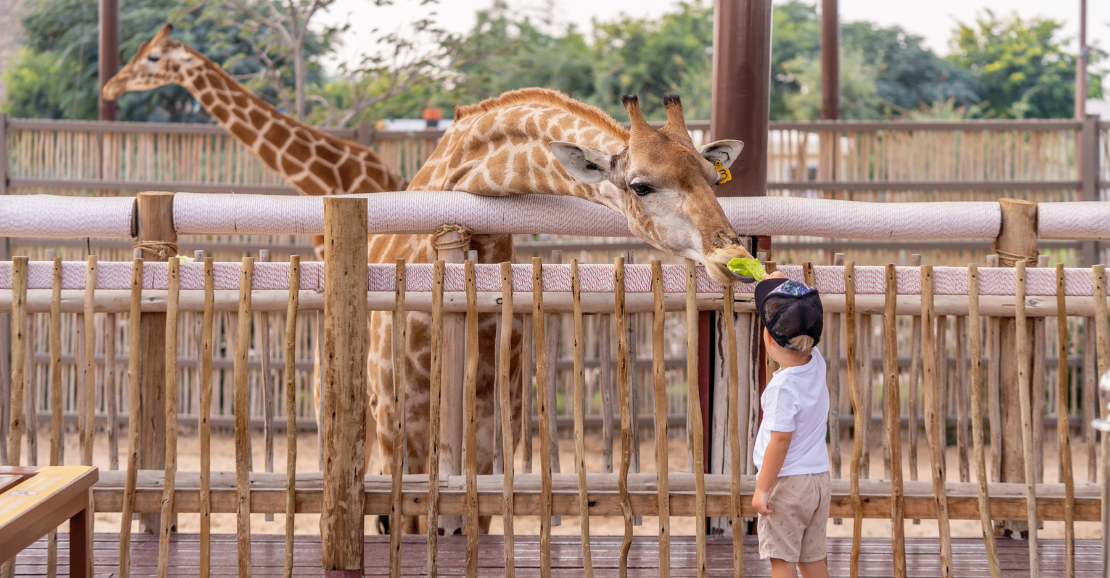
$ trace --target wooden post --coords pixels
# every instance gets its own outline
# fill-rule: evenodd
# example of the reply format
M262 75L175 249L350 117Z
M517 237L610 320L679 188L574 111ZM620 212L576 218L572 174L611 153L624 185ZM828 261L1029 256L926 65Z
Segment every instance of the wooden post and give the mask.
M211 457L210 442L211 428L210 423L212 387L212 364L214 352L213 322L215 313L214 308L214 263L212 257L203 258L204 265L204 310L202 314L200 361L201 378L199 431L200 451L200 578L208 578L210 571L210 543L211 521L210 483Z
M291 576L293 567L294 533L296 502L296 490L295 486L297 453L297 433L296 394L297 384L295 362L297 315L299 304L300 270L300 257L292 254L289 259L290 266L289 287L289 298L286 316L285 339L285 359L284 376L286 400L287 458L285 548L284 571L285 576ZM206 301L207 295L209 262L206 261ZM205 319L210 322L210 316L206 302ZM206 323L205 328L210 339L210 323Z
M887 264L886 269L886 289L884 315L884 364L886 391L886 410L887 420L886 429L887 443L890 453L889 461L891 472L891 519L893 539L892 545L894 558L894 577L899 578L906 578L906 565L904 531L904 496L901 455L900 401L899 372L897 348L897 319L896 315L897 297L896 269L894 264Z
M1029 357L1028 338L1029 333L1025 308L1026 284L1026 263L1020 260L1016 265L1015 317L1016 321L1016 335L1018 386L1024 473L1027 496L1028 543L1029 547L1029 565L1031 578L1039 577L1038 524L1035 487L1036 483L1033 444L1033 437L1030 364L1024 362Z
M573 317L574 399L573 403L575 448L575 467L578 476L580 521L583 563L585 578L594 578L590 545L589 503L587 491L587 476L585 459L584 430L585 387L584 366L584 332L580 285L577 259L572 259L570 264L572 283Z
M95 358L95 315L94 310L95 288L97 277L97 256L91 254L87 260L87 269L84 306L84 378L83 383L85 389L77 394L82 397L80 405L83 409L83 418L78 422L84 424L83 432L79 427L79 437L82 450L82 465L92 466L94 440L96 427L95 418L96 367Z
M10 370L11 336L10 313L0 313L0 399L10 400ZM7 113L0 112L0 196L9 194L8 185L8 120ZM7 413L8 408L7 404L0 404L0 440L6 440L0 442L0 464L8 464L7 446L6 441L9 429L9 417ZM0 236L0 261L11 261L10 237Z
M670 554L669 453L668 443L669 437L668 417L665 409L667 405L667 398L665 367L665 345L664 341L665 325L664 291L661 260L651 260L654 303L652 352L653 366L653 385L655 412L656 462L658 497L658 520L659 578L666 578L670 577ZM730 304L726 303L726 311L731 312ZM734 467L738 467L740 459L736 459ZM726 322L731 323L733 318L729 317ZM738 495L734 489L734 498ZM737 528L737 534L742 535Z
M624 533L618 563L618 578L628 578L628 554L631 546L633 527L633 514L628 489L628 475L631 459L631 423L630 410L628 337L627 324L628 319L625 308L624 272L624 259L618 256L614 262L614 293L617 346L617 381L620 413L621 417L621 436L622 444L621 461L618 477L619 500L624 522ZM550 578L549 574L541 578Z
M770 64L772 0L717 0L715 7L710 135L712 139L743 138L748 154L742 154L732 165L733 180L716 188L716 196L766 196L767 167L766 158L770 97Z
M924 405L925 428L931 463L931 475L936 503L936 515L938 525L942 578L952 577L952 562L951 537L948 512L944 455L945 443L944 415L941 411L943 391L939 388L937 376L938 372L937 350L935 340L936 316L934 312L933 266L923 266L921 270L922 344L923 351Z
M1001 442L1001 447L991 449L1001 455L999 482L1024 483L1024 466L1021 419L1018 384L1019 366L1030 363L1030 359L1018 359L1016 318L1004 317L998 320L1000 340L999 353L999 410L1001 422L1000 435L996 440ZM1018 260L1034 258L1037 253L1036 238L1037 207L1035 203L1014 199L1000 199L1002 220L1000 232L992 247L1002 267L1014 267ZM1001 522L1001 529L1004 533L1023 532L1028 530L1024 522L1016 521ZM1033 349L1032 332L1027 332L1028 343L1020 350L1030 353Z
M503 482L503 522L504 536L505 578L514 578L515 572L514 531L514 475L512 415L511 394L511 345L514 321L513 310L513 281L512 264L507 261L500 264L502 279L502 313L499 348L498 367L499 380L502 385L499 391L500 416L502 428Z
M13 257L12 262L12 287L11 332L12 338L11 361L11 375L10 422L8 434L8 455L12 466L21 466L20 453L21 449L23 400L25 377L25 366L24 361L26 342L26 307L28 272L28 257ZM5 565L5 573L9 575L14 561Z
M849 470L851 499L854 519L853 530L853 539L850 557L850 575L854 578L858 578L858 562L861 550L862 534L862 504L860 494L860 474L865 414L861 406L860 388L856 355L855 291L854 274L854 261L847 261L844 266L846 338L847 370L848 383L854 418L853 439L853 449Z
M977 485L981 527L992 578L1000 578L1001 572L991 518L983 434L983 417L981 328L979 312L979 279L976 264L968 264L969 290L969 311L967 327L970 350L970 400L973 437L974 457L976 464Z
M1058 354L1057 381L1057 434L1061 459L1061 476L1065 489L1064 519L1065 529L1065 578L1075 578L1075 567L1074 520L1075 516L1074 481L1070 440L1071 433L1068 418L1068 337L1066 303L1065 269L1063 263L1057 263L1056 268L1057 283L1056 287L1057 295Z
M918 463L917 448L920 430L918 419L919 413L918 404L920 388L921 354L921 315L914 315L912 319L911 334L911 362L907 392L908 434L910 479L914 481L918 481ZM921 254L913 254L911 258L911 266L921 267ZM914 519L912 524L919 525L921 519Z
M443 321L443 298L445 263L441 260L436 260L433 265L433 277L430 346L429 395L429 474L427 545L427 571L429 578L436 578L438 574L437 556L438 552L439 517L439 470L441 461L440 450L441 398L443 365L441 361L442 353Z
M404 259L397 259L395 263L395 306L392 316L391 356L393 371L392 395L393 399L392 447L390 513L390 578L400 578L401 547L401 539L403 524L401 508L403 475L405 471L405 441L406 387L407 315L405 311L406 291L406 269Z
M478 566L478 536L479 532L477 474L477 412L476 401L477 375L479 367L479 343L476 278L474 261L468 258L465 262L466 322L466 365L464 399L464 461L466 496L466 511L465 530L467 538L466 549L466 574L468 578L476 578ZM391 529L391 536L397 536L399 541L400 532ZM400 483L400 477L395 477L395 484Z
M166 313L141 313L141 372L139 405L140 409L139 436L139 469L163 470L165 466L165 349ZM139 242L144 244L144 262L165 262L176 253L177 236L173 226L173 192L144 192L138 194L139 226ZM140 514L140 531L159 534L160 515L156 513Z
M532 261L534 340L536 359L536 399L538 410L540 457L541 494L540 537L540 578L551 578L551 521L552 513L551 446L550 440L548 396L547 392L548 384L546 335L544 329L542 261L539 257L533 257Z
M169 263L167 305L166 380L167 384L164 409L166 420L166 464L164 473L163 496L161 502L161 515L157 572L159 578L166 578L168 574L171 522L174 505L177 462L176 456L177 442L177 354L178 319L180 288L180 259L172 256ZM91 454L91 433L95 428L90 404L89 410L90 454ZM86 314L86 319L91 318L91 307ZM95 380L91 379L87 381L91 387Z
M325 366L323 385L325 391L323 503L320 521L322 560L325 576L348 578L361 575L363 563L364 508L365 492L363 482L365 464L366 346L368 335L366 291L368 282L367 257L367 202L364 198L324 197L325 224L325 310L324 355L329 361Z
M274 394L275 384L273 378L271 362L271 331L270 312L263 311L259 313L259 325L257 331L259 347L261 354L261 378L258 383L262 399L264 426L263 424L264 446L264 471L271 474L274 470ZM270 261L269 250L261 249L258 253L258 262L264 263ZM273 521L275 516L271 513L264 514L265 521Z
M128 578L130 570L130 541L132 521L135 503L139 460L140 420L141 410L139 401L141 397L140 377L141 371L141 360L139 355L130 354L139 350L141 346L141 312L142 286L144 262L141 258L141 251L136 249L133 263L129 318L129 359L128 372L129 394L128 453L124 496L119 537L120 554L119 577ZM60 260L56 262L55 291L60 297L61 275ZM59 424L61 419L60 410L56 413ZM60 408L60 391L57 400Z
M463 416L465 364L465 313L446 313L443 315L441 405L444 410L441 414L439 471L441 475L461 475L463 462ZM467 247L453 247L461 238L460 233L452 231L442 234L437 244L452 247L438 250L438 259L448 263L464 263ZM454 535L462 532L462 516L439 516L444 535Z
M251 305L254 258L244 257L241 264L237 322L238 326L234 350L233 392L236 499L236 524L238 571L240 578L250 578L252 570L251 556L250 483L250 442L249 411L250 406L248 358L251 326Z

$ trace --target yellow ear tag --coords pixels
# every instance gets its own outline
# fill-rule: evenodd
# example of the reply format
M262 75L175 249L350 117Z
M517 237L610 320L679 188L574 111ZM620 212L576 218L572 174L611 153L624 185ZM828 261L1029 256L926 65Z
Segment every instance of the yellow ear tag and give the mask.
M719 185L729 182L732 178L729 169L723 166L720 160L714 160L714 166L719 175L719 181L715 184Z

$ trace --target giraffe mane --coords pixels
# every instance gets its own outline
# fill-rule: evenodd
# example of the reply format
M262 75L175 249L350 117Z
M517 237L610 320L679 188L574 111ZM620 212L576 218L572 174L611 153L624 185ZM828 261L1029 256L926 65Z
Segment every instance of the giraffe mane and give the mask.
M613 119L609 114L597 107L576 100L559 91L542 88L524 88L503 93L499 96L486 99L476 104L460 106L455 109L455 121L477 114L521 104L539 104L557 107L581 118L613 137L625 143L629 142L630 134L628 130Z

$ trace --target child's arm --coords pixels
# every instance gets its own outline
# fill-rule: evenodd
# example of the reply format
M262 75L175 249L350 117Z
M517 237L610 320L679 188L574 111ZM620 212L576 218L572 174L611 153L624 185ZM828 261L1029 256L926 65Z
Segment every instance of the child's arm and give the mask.
M752 502L754 508L760 515L768 515L773 512L769 500L769 493L774 482L777 478L785 460L792 438L792 432L783 432L771 431L769 441L765 451L762 465L760 469Z

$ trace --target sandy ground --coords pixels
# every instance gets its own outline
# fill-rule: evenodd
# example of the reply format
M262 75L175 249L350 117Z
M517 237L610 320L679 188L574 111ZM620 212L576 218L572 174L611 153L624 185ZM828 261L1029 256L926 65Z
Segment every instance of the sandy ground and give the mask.
M234 442L230 432L212 432L212 471L234 471ZM195 432L182 431L179 436L178 471L199 471L199 438ZM298 472L319 471L316 434L302 433L298 438ZM619 535L623 533L623 519L609 517L592 517L590 521L591 535ZM687 467L686 441L683 437L669 440L670 471L684 471ZM592 433L586 440L588 472L602 472L601 435ZM1074 479L1079 483L1087 481L1086 446L1076 436L1073 440ZM284 534L284 521L279 515L276 521L267 522L262 514L252 515L252 533ZM642 471L654 471L655 443L650 430L645 430L640 450ZM919 525L906 520L904 534L908 537L937 537L936 521L922 520ZM952 520L951 526L953 537L981 537L980 523L973 520ZM870 519L863 521L863 536L868 537L889 537L892 530L889 520ZM1045 444L1045 482L1057 482L1058 454L1055 444ZM319 515L303 514L296 517L295 532L307 534L319 534ZM96 513L96 532L119 532L120 514ZM213 533L235 533L236 524L234 514L212 514ZM871 477L877 479L883 476L882 446L878 436L873 440L870 467ZM108 442L106 433L98 432L93 462L104 469L108 467ZM539 519L531 516L517 516L514 527L517 534L539 534ZM284 432L275 436L275 471L284 472L287 453ZM671 517L672 535L694 535L693 518ZM553 534L580 535L578 517L564 516L561 525L553 528ZM199 514L179 514L179 532L199 533ZM1076 526L1076 538L1098 538L1100 534L1099 522L1078 522ZM954 446L947 449L947 473L949 481L959 481L958 453ZM76 433L70 431L66 436L66 463L75 463L79 455ZM922 434L918 453L919 479L928 479L928 453ZM252 439L255 469L261 472L264 463L262 434L258 433ZM573 439L562 439L560 445L561 463L565 466L573 465L574 448ZM838 525L829 520L829 536L851 536L853 521L848 518ZM1063 538L1063 522L1046 522L1039 536L1047 538ZM641 525L633 528L636 535L657 535L657 523L654 517L644 517ZM47 436L39 435L40 465L48 454L49 440ZM851 440L844 440L840 446L844 454L843 467L846 474L851 448ZM903 476L910 480L908 447L903 440ZM502 530L500 518L494 516L490 533L500 534ZM120 458L126 460L126 433L121 431ZM518 449L515 459L517 471L522 471L522 452ZM619 465L619 434L615 439L614 456ZM534 464L538 466L538 444L534 444ZM367 533L376 533L373 523L367 523ZM971 461L971 481L975 481L975 465ZM132 529L139 530L137 521Z

